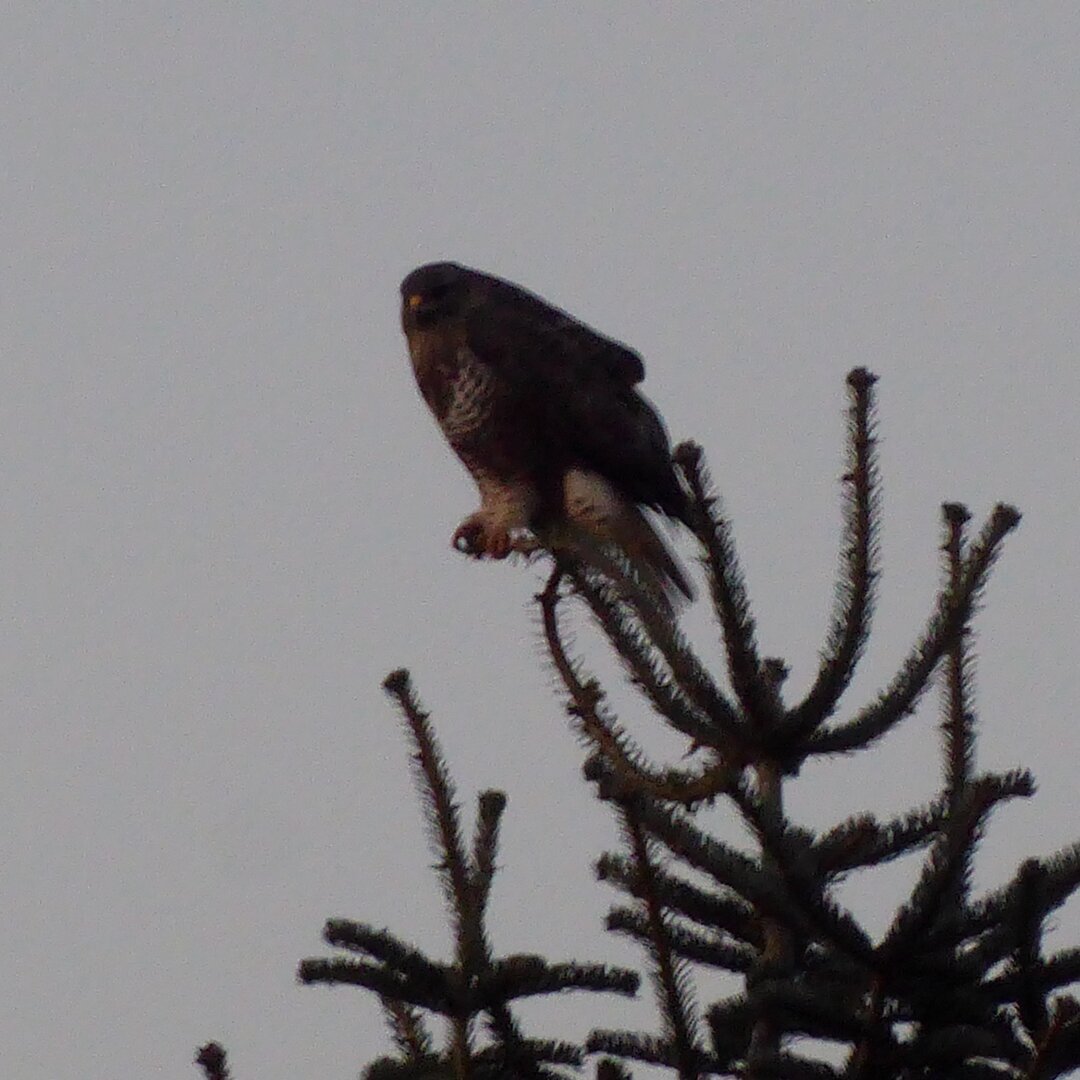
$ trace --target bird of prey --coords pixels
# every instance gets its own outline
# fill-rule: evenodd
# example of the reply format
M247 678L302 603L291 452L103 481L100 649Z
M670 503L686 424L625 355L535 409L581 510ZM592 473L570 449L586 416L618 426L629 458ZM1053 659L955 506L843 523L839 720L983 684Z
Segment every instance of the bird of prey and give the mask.
M643 508L690 525L688 498L674 471L667 434L657 413L636 388L645 375L640 355L508 281L447 261L418 267L402 281L402 322L418 386L444 434L478 485L482 505L458 527L452 542L457 549L479 557L505 558L526 529L547 548L572 550L583 540L618 549L645 584L669 600L677 590L689 598L692 594L687 578Z

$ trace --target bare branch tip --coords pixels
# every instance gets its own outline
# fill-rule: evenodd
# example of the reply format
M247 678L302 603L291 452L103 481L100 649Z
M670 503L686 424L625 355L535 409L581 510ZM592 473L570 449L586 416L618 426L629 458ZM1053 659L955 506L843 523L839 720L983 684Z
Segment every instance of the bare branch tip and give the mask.
M942 504L942 512L945 522L952 525L962 525L971 519L971 512L964 504L956 502L948 502Z
M225 1049L219 1043L210 1042L199 1048L194 1063L202 1068L207 1080L228 1080L229 1074Z
M385 691L397 697L401 697L407 694L410 688L411 676L407 668L399 668L387 675L382 684Z
M693 440L688 440L678 444L675 448L673 455L674 462L687 472L696 470L701 460L703 453L701 446Z
M1021 520L1022 516L1019 510L1015 507L1009 504L1000 503L995 506L993 513L993 517L998 524L1007 531L1010 531L1018 526Z
M874 374L864 367L858 367L851 370L848 374L846 380L848 385L853 389L857 391L864 392L873 386L878 380L878 376Z
M506 794L500 790L491 789L480 792L479 801L482 812L487 813L501 814L504 810L508 800Z

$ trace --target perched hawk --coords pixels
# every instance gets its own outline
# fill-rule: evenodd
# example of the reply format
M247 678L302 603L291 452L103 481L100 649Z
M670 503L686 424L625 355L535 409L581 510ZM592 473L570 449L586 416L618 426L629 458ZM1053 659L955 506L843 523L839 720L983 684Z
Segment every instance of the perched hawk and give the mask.
M619 548L645 583L669 597L675 588L689 598L692 592L685 575L643 510L643 506L689 524L687 497L676 476L664 427L656 412L635 388L645 375L639 354L595 331L536 296L504 280L449 262L438 262L415 269L402 282L402 322L419 388L450 444L478 484L482 505L456 529L454 547L478 557L502 558L509 554L519 531L530 529L545 546L573 548L577 537Z

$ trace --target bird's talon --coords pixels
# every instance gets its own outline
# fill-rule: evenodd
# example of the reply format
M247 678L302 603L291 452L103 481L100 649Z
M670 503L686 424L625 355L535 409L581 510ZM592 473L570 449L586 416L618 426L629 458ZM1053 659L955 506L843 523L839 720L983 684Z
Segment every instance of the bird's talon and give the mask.
M485 546L484 528L481 522L474 520L467 520L460 525L452 537L452 546L457 551L475 558L483 557Z
M487 554L489 558L499 560L507 558L512 550L512 539L508 531L500 530L490 534L487 543Z

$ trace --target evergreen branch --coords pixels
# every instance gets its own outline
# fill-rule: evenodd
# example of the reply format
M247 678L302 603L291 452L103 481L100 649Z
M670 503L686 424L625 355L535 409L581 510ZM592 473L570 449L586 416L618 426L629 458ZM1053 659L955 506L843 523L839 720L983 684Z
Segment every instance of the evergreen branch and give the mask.
M1029 883L1024 880L1030 865L1034 864L1042 872L1036 899L1044 918L1063 904L1080 887L1080 842L1047 857L1025 860L1012 880L988 895L970 903L962 923L947 928L949 934L937 929L929 936L932 943L952 943L962 937L974 938L984 934L992 934L1007 942L1007 949L1013 949L1017 940L1016 927L1019 914L1030 901Z
M1019 1018L1033 1042L1038 1041L1045 1033L1049 1019L1044 987L1038 984L1037 973L1042 965L1041 947L1045 917L1039 901L1040 886L1043 878L1042 868L1033 861L1028 861L1020 870L1018 876L1017 917L1015 921L1017 929L1017 945L1010 967L1010 973L1018 983L1015 996Z
M620 1064L612 1058L606 1058L597 1063L595 1080L633 1080L631 1073Z
M970 909L966 909L943 919L927 937L928 947L919 961L919 967L929 971L940 972L939 979L949 978L950 971L956 971L959 979L968 984L975 982L991 969L1007 961L1015 950L1018 929L1012 924L999 925L990 930L972 932L970 926Z
M562 572L556 570L540 598L544 633L550 657L570 699L569 712L578 731L603 759L612 778L616 779L622 791L648 794L655 798L689 804L713 798L728 788L736 771L722 760L708 765L696 773L684 770L654 768L645 763L643 754L633 743L615 719L602 709L603 693L594 679L585 680L578 674L577 665L567 654L560 635L556 610L558 585Z
M638 810L640 822L651 835L662 842L675 857L694 869L703 872L744 899L754 911L766 910L771 914L795 915L778 878L765 873L757 863L727 844L702 832L685 815L644 800Z
M840 1073L832 1066L826 1063L798 1057L791 1053L783 1051L774 1051L762 1055L755 1061L752 1074L746 1073L747 1077L752 1075L753 1080L838 1080Z
M763 946L756 966L747 979L747 998L754 1020L747 1056L748 1075L755 1076L781 1050L785 1033L777 1015L757 995L756 988L772 977L791 978L795 969L795 935L791 924L765 916L762 920ZM784 879L789 888L793 877L801 877L803 868L792 866L793 875L777 856L779 846L786 846L796 857L795 862L803 862L808 845L799 838L792 844L783 844L785 827L783 802L782 773L772 761L762 761L755 766L756 792L742 784L732 793L732 799L749 826L756 831L761 851L761 865L763 869Z
M676 447L674 457L692 494L690 508L695 533L705 548L705 560L714 608L722 629L730 679L736 696L746 715L758 730L773 726L779 718L779 705L764 678L755 637L755 628L744 578L738 564L731 528L726 518L714 510L717 499L712 493L712 484L703 460L702 448L694 442L685 442Z
M573 578L577 591L586 601L608 639L618 654L635 685L639 687L664 721L699 744L717 748L732 756L732 747L739 745L741 723L735 711L715 685L699 687L703 691L696 694L680 680L671 678L668 656L673 656L682 671L701 667L678 632L666 630L660 635L664 650L651 634L645 634L642 624L628 615L617 589L603 580L595 581L576 574ZM699 670L695 678L703 683L704 671Z
M943 704L942 731L945 755L945 788L950 806L957 807L971 778L974 756L973 666L974 662L969 646L970 630L966 625L956 636L945 657L945 691ZM964 545L964 526L971 516L965 507L955 502L943 505L947 534L944 546L948 587L950 594L957 594L962 586Z
M610 606L613 616L629 607L638 623L649 646L660 654L681 694L712 725L703 734L710 743L716 741L717 734L741 733L746 736L746 726L737 710L720 689L691 647L668 612L638 595L634 590L620 589L612 572L601 575L598 582L573 564L562 561L557 568L574 583L576 589L590 602L590 593L600 607ZM616 581L614 589L610 584L611 579Z
M385 1055L375 1059L366 1066L361 1075L361 1080L454 1080L453 1063L443 1055L432 1054L415 1060L398 1058Z
M371 962L342 959L309 958L300 962L297 978L304 984L355 985L372 991L382 998L397 1000L447 1016L456 1016L461 1004L449 988L445 979L424 981L411 978Z
M674 1067L669 1042L658 1037L644 1033L598 1029L591 1032L585 1042L586 1054L606 1053L639 1061L647 1064Z
M645 1033L599 1029L590 1033L585 1044L586 1052L590 1054L604 1053L641 1062L645 1064L666 1067L676 1072L678 1068L675 1049L670 1040ZM707 1054L702 1053L699 1060L701 1074L735 1078L738 1074L728 1070L723 1063Z
M489 790L481 793L478 799L478 809L475 834L472 851L471 872L472 895L479 911L483 912L486 908L495 871L500 822L507 803L505 794L501 791Z
M867 1037L872 1030L864 1013L865 996L863 992L865 980L843 987L831 981L803 980L789 978L765 978L750 988L748 1003L752 1011L765 1012L778 1018L786 1035L796 1034L839 1042L852 1042Z
M1021 1074L1012 1067L988 1061L973 1060L952 1067L948 1075L948 1080L1021 1080Z
M869 961L873 953L869 939L853 920L823 902L805 904L790 895L785 879L775 872L769 871L727 845L702 833L683 816L644 800L637 810L641 821L650 834L665 844L678 858L733 890L762 916L775 919L806 937L823 936L854 957Z
M1027 895L1030 885L1026 877L1033 865L1040 871L1038 902L1045 917L1063 904L1080 886L1080 841L1045 858L1025 860L1012 881L988 896L972 903L971 924L975 930L989 929L1014 917L1021 905L1029 902Z
M849 450L848 470L844 478L844 519L840 578L836 586L836 601L817 677L808 694L783 722L782 730L802 739L828 719L850 682L867 640L874 604L874 591L879 574L877 538L880 500L875 450L873 386L877 378L864 368L856 368L846 377L851 399L848 416Z
M898 1043L894 1052L896 1063L902 1068L928 1070L931 1076L952 1077L954 1069L969 1064L971 1058L1000 1059L1001 1043L997 1034L980 1026L964 1024L945 1024L920 1033L920 1037L909 1042Z
M451 780L426 712L422 708L412 689L409 673L401 668L384 679L384 688L396 701L405 719L414 744L413 763L419 789L423 797L427 823L439 861L437 868L454 922L458 959L463 971L470 972L484 950L470 886L470 878L460 830L459 813Z
M498 1000L487 1009L488 1019L488 1028L495 1040L491 1050L498 1055L501 1069L506 1075L525 1078L532 1080L539 1076L539 1062L525 1045L525 1041L518 1025L510 1009L503 1000Z
M710 1033L713 1052L727 1068L734 1068L736 1062L745 1059L750 1044L753 1019L745 994L740 993L730 996L711 1005L705 1014ZM740 1068L739 1075L744 1074Z
M641 890L643 911L648 928L647 942L653 965L654 980L665 1033L673 1049L675 1066L680 1080L694 1080L701 1075L699 1060L698 1025L684 965L673 953L669 936L669 921L653 887L654 868L649 842L637 816L637 799L620 800L621 820L626 841Z
M489 969L476 981L476 998L481 1008L490 1009L493 1004L521 998L575 990L595 992L613 992L632 998L639 988L640 978L635 971L601 964L587 964L575 962L551 963L539 956L528 954L516 954L492 962Z
M585 771L586 778L600 783L600 797L607 799L634 795L688 807L715 799L719 795L729 791L736 784L739 771L722 760L706 762L698 771L652 767L645 764L643 754L616 723L594 707L583 711L575 705L571 712L579 731L593 746L595 753L587 764ZM582 684L583 700L588 701L596 685ZM598 760L603 762L603 768L597 768Z
M326 923L323 934L324 940L331 946L366 954L406 979L435 980L446 979L447 971L445 965L432 961L416 948L402 941L389 931L344 919L331 919Z
M925 807L915 809L891 821L880 824L872 814L862 814L838 825L819 838L812 847L815 859L824 874L835 877L861 867L882 865L928 843L941 830L948 812L944 800L939 799Z
M724 933L752 947L760 948L762 944L760 926L752 908L730 889L722 887L712 892L707 892L689 882L670 874L661 867L654 867L653 887L663 906L715 933ZM631 862L620 854L607 853L598 860L596 868L598 880L613 883L627 893L640 899L639 890Z
M1027 772L1018 771L1010 774L986 776L968 786L962 802L951 815L944 833L931 849L909 901L897 914L879 949L879 958L896 958L902 954L907 961L925 950L915 948L916 940L932 928L941 915L942 905L966 891L966 877L970 871L970 853L977 841L986 816L995 804L1009 798L1033 793L1033 781ZM954 903L947 915L956 910Z
M231 1073L228 1067L226 1052L222 1046L215 1042L210 1042L199 1048L194 1062L202 1068L206 1080L231 1080Z
M887 1006L882 978L876 971L871 977L865 997L864 1007L857 1011L864 1023L865 1034L852 1045L843 1074L846 1080L869 1079L884 1073L883 1060L891 1051L896 1039L890 1026L883 1017Z
M814 859L812 837L806 832L793 828L784 818L777 798L774 805L766 797L754 795L744 784L733 788L731 796L748 825L753 829L763 847L763 866L767 864L782 878L788 899L796 905L812 934L819 935L842 949L851 957L865 961L872 955L870 939L852 917L837 906L826 893L826 879Z
M411 1062L430 1061L433 1055L433 1046L431 1038L424 1025L423 1018L408 1004L400 1000L383 997L381 1001L385 1017L393 1039L404 1059Z
M708 935L670 921L666 925L671 950L680 957L694 962L732 972L749 972L758 960L758 950L742 944L724 940L717 934ZM606 929L632 938L647 947L651 933L649 921L640 911L622 907L615 907L610 910L605 922Z
M812 980L797 980L789 978L767 978L750 989L750 1006L752 1010L766 1011L780 1019L785 1035L804 1035L814 1039L826 1039L838 1042L853 1042L866 1037L871 1030L863 1011L865 1000L862 982L840 987L831 981L818 984Z
M547 1075L556 1075L540 1068L543 1062L562 1064L579 1067L583 1060L583 1052L577 1045L555 1040L528 1039L523 1036L509 1008L503 1004L498 1004L488 1009L490 1031L495 1039L494 1044L481 1052L482 1060L490 1057L499 1070L496 1075L535 1080Z
M1011 972L989 980L984 984L996 1001L1005 1002L1015 1001L1019 1004L1024 998L1044 995L1052 991L1080 981L1080 947L1062 950L1048 959L1032 962L1029 968L1021 972ZM1024 1018L1024 1023L1035 1038L1045 1030L1045 1025L1030 1027Z
M520 1045L522 1056L522 1062L529 1059L533 1061L568 1066L576 1068L582 1064L584 1056L582 1048L575 1044L560 1040L523 1038ZM483 1049L477 1056L478 1060L482 1065L486 1057L496 1057L497 1049L492 1047ZM543 1072L538 1072L537 1075L548 1075ZM506 1073L498 1074L505 1077Z
M1061 1076L1072 1075L1075 1070L1080 1069L1080 1002L1067 994L1054 1002L1048 1028L1038 1044L1034 1055L1024 1076L1028 1080L1039 1080Z
M807 754L844 753L868 745L882 736L912 712L917 701L929 684L930 678L945 652L967 623L1006 535L1018 525L1021 515L1011 507L999 505L968 552L959 588L942 592L935 612L918 642L887 689L870 705L846 723L814 733L805 744Z
M567 1066L575 1070L581 1065L583 1058L581 1049L575 1045L551 1040L523 1039L514 1058L508 1058L504 1046L497 1044L485 1047L472 1056L468 1063L471 1076L478 1080L567 1080L570 1075L562 1071L542 1067L541 1062ZM362 1080L455 1080L459 1075L454 1060L445 1055L431 1055L414 1061L383 1057L371 1063L364 1071Z

